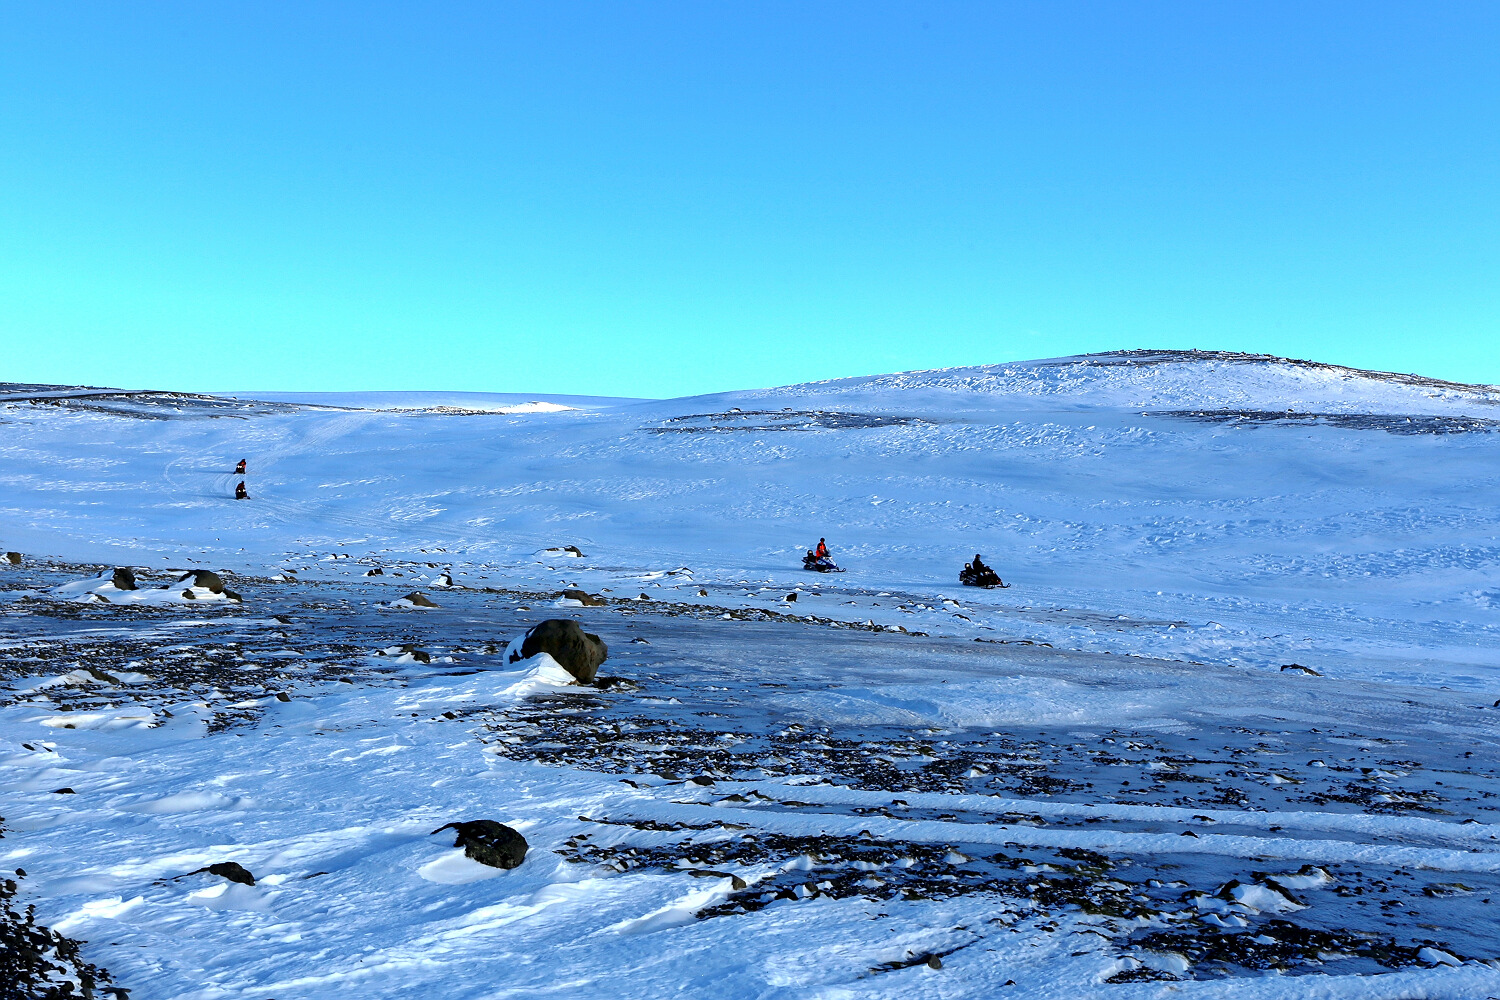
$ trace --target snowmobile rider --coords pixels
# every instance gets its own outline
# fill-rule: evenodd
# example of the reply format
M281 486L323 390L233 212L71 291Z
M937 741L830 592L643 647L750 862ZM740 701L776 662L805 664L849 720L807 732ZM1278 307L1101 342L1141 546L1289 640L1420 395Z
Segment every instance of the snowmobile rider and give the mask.
M246 475L246 459L240 459L233 473L240 475Z
M982 562L981 555L976 553L972 563L970 564L976 574L992 573L994 571Z
M247 491L245 482L242 480L237 485L235 491L235 499L239 500L250 499Z
M830 553L825 539L820 538L814 554L817 559L822 560L830 559Z

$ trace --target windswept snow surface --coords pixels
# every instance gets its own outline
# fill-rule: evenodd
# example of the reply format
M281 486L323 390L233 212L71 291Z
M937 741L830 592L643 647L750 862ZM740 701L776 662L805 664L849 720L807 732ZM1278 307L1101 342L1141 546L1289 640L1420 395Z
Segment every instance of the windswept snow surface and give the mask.
M200 395L20 385L0 390L0 547L25 554L0 574L0 781L6 789L4 867L26 869L19 898L141 998L556 995L875 996L1481 997L1499 993L1500 745L1500 390L1238 354L1129 352L655 401L444 393ZM547 617L575 617L610 644L609 685L580 689L552 662L507 663L510 640ZM532 845L525 865L507 872L471 862L438 826L483 817L515 826ZM220 570L243 601L189 599L161 588L194 567ZM990 592L957 586L957 571L977 550L1011 586ZM803 573L800 556L824 536L846 574ZM256 875L253 887L196 871L232 859ZM116 591L112 566L135 566L142 590ZM561 597L564 587L602 595L601 608Z

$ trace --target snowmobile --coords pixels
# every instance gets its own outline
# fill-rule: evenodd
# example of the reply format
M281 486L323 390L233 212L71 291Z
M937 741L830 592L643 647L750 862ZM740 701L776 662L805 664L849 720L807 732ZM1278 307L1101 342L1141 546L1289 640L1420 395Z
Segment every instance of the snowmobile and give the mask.
M1009 585L1005 584L994 570L988 566L982 564L977 568L972 564L965 564L959 575L959 581L962 585L990 589L1008 589Z
M247 460L242 459L238 462L233 474L242 475L246 475L246 468Z
M824 573L841 573L846 571L839 567L829 558L820 558L810 551L804 556L802 569Z
M250 499L247 491L245 482L243 480L237 484L235 491L235 499L239 500Z

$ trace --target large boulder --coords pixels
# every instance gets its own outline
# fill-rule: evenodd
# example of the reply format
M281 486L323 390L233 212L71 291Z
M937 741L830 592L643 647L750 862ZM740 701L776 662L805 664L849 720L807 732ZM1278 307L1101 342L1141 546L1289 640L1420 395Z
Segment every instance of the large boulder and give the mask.
M112 584L117 590L128 591L137 589L135 575L129 567L117 567L113 569Z
M564 619L551 619L539 623L528 632L518 649L513 649L510 656L512 663L545 651L580 683L588 684L594 682L599 666L607 659L607 646L597 635L584 632L576 621Z
M594 595L582 589L569 588L563 590L560 596L562 600L573 600L584 606L607 606L608 602L602 597Z
M208 589L211 593L218 594L223 593L225 589L222 578L213 570L190 570L179 579L178 583L189 583L190 586Z
M527 842L522 834L507 826L492 820L474 820L449 823L432 832L436 834L448 829L456 830L455 847L463 847L467 857L482 864L503 869L514 869L523 863L528 847Z

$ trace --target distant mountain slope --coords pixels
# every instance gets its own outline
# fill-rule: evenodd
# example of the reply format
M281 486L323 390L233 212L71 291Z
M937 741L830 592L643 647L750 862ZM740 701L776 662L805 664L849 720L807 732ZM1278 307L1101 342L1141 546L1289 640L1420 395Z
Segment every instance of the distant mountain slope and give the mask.
M760 401L775 398L824 401L828 404L860 397L896 400L924 409L973 406L985 410L1001 407L1052 408L1065 401L1070 407L1106 407L1144 410L1213 408L1293 410L1307 412L1466 415L1484 416L1500 403L1500 387L1456 383L1414 375L1367 371L1309 361L1230 352L1139 350L823 381L779 388L724 394L724 398Z

